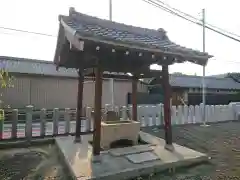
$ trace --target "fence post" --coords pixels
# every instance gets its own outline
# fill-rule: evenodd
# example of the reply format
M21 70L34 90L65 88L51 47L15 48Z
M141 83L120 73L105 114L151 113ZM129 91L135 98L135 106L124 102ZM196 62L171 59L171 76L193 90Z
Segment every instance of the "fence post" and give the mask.
M65 134L69 134L70 130L70 108L65 108L65 113L64 117L65 121Z
M5 117L4 110L2 109L0 109L0 140L3 139L4 127L4 121Z
M59 114L59 109L58 108L54 108L53 113L53 135L58 135L58 128Z
M92 124L93 124L92 121L92 113L91 115L92 109L90 107L86 107L86 117L85 115L86 119L86 129L85 127L86 131L86 132L91 131L91 127L93 127Z
M30 142L32 138L32 121L33 111L33 107L32 105L28 105L27 107L26 105L26 117L25 132L25 136L28 142Z
M18 117L18 109L13 109L11 119L12 123L12 127L11 138L16 139L17 137L17 131Z
M40 112L40 136L43 137L45 136L46 132L46 109L44 108L42 108Z

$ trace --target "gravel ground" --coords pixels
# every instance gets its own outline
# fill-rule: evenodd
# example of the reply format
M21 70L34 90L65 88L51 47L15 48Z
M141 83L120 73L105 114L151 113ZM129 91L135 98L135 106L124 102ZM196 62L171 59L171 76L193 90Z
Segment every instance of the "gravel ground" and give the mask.
M64 167L60 163L56 154L57 150L54 145L46 145L46 146L26 148L19 149L21 148L13 149L9 150L9 149L0 151L0 180L21 180L19 179L28 180L71 180L68 173Z
M213 124L208 127L201 127L198 125L192 125L173 127L173 140L177 143L207 154L212 157L210 163L190 167L181 169L177 169L174 173L170 172L165 172L153 175L153 176L137 178L139 180L207 180L211 179L228 180L240 180L240 123L234 122L223 123ZM54 179L61 180L70 180L69 175L58 159L56 146L52 145L46 145L46 146L7 150L0 150L0 180L17 180L22 179L31 180L29 179L38 180L50 180ZM163 129L149 128L145 128L143 131L150 133L159 137L164 138L164 133Z
M198 125L189 125L183 126L173 127L173 141L179 144L207 154L212 157L212 158L209 164L203 164L192 167L182 169L178 170L174 173L162 173L158 175L153 175L150 179L150 177L141 178L144 180L160 180L167 180L174 179L172 180L203 179L207 179L236 180L240 180L240 123L236 122L229 122L225 123L212 124L208 127L202 127ZM144 128L143 131L147 132L159 137L164 138L164 133L163 129Z

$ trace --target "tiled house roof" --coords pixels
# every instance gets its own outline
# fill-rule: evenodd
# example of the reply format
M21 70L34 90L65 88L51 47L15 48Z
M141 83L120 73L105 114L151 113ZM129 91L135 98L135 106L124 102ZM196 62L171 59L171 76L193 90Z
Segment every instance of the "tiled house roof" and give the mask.
M232 78L233 80L239 83L240 83L240 73L228 73L227 76L228 77Z
M160 52L168 54L172 54L177 55L187 61L191 61L195 63L201 64L205 64L211 56L205 53L195 50L181 46L169 40L168 36L166 34L165 30L161 29L155 30L137 27L132 26L106 20L97 18L77 12L72 8L70 8L69 16L59 16L60 22L60 27L58 39L58 44L61 43L63 34L60 32L67 32L72 34L72 35L82 39L85 39L112 44L113 43L121 44L123 46L135 47L140 49L142 48L146 48L152 51ZM55 59L55 62L57 62L58 53L59 53L57 48ZM63 27L64 31L60 29ZM59 47L59 45L56 46Z
M210 77L225 78L231 78L235 81L239 83L240 83L240 73L235 73L237 72L233 73L227 73L216 75L208 76Z
M202 86L202 77L200 76L195 76L177 75L170 75L170 84L175 87L180 87L197 88L201 88ZM205 87L211 89L233 89L240 90L240 83L238 83L231 78L228 77L224 78L209 77L205 77Z

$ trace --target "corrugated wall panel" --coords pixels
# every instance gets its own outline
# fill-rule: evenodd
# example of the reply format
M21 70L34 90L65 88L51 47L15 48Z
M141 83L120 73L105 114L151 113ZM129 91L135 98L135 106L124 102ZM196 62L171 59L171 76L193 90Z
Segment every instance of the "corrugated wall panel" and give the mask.
M94 103L95 89L95 82L91 81L86 81L84 84L84 88L83 101L83 105L91 107L94 107ZM102 106L106 104L110 104L111 102L110 86L108 80L104 80L103 83L102 88Z
M13 82L14 87L10 88L1 88L2 95L1 99L6 107L7 104L8 105L13 108L24 108L25 106L30 104L30 80L28 77L18 76L17 76Z
M20 76L16 75L15 87L10 89L5 89L3 93L3 100L8 104L15 108L23 108L27 105L31 104L35 106L35 108L49 108L51 109L56 107L61 108L76 108L77 102L77 78L50 77L38 76ZM132 86L131 81L126 81L114 80L114 91L115 105L126 105L127 101L127 93L132 91ZM83 106L87 106L94 107L95 83L91 80L87 80L84 82L83 99ZM103 84L102 105L109 104L111 103L111 93L109 80L104 80ZM138 89L139 92L147 92L147 87L143 85L139 84Z
M122 106L127 104L127 94L130 92L132 92L132 82L130 81L114 81L114 91L115 105L119 105ZM139 83L138 84L137 91L140 92L147 92L147 87ZM110 86L109 84L108 86Z
M77 100L77 80L75 79L60 78L42 77L34 77L32 78L31 79L31 103L37 108L55 108L53 107L60 108L76 108Z
M93 107L94 105L94 99L95 89L95 85L93 81L86 81L84 82L83 97L83 106Z
M127 104L127 93L132 92L132 85L131 81L127 81L115 80L114 83L114 99L115 105L121 106ZM84 103L82 104L92 107L94 107L94 102L95 86L95 82L91 81L87 81L84 85L84 96L83 94ZM110 86L110 81L108 80L104 80L102 89L103 87L102 101L102 105L109 104L111 104L112 100L110 99L112 98ZM144 85L139 83L138 86L138 92L147 92L147 87Z

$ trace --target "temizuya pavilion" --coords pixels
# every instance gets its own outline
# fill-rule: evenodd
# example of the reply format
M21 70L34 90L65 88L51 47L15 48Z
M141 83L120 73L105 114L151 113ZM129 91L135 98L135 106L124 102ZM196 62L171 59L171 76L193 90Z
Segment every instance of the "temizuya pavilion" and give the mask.
M171 91L169 81L169 76L168 67L173 64L188 61L204 66L211 56L207 54L180 46L170 41L163 29L153 30L123 24L101 19L76 12L74 8L70 8L69 16L59 15L59 30L57 44L54 61L57 67L74 68L78 70L79 77L78 90L77 118L76 127L76 142L80 142L82 109L83 86L84 76L95 75L95 96L94 119L93 146L93 155L100 155L101 113L102 77L121 78L132 79L132 119L137 121L137 105L136 101L137 83L137 79L157 77L161 78L164 92L164 114L166 147L172 147L171 117L170 106L170 95ZM162 66L162 71L153 71L149 69L151 64L157 64ZM134 76L128 76L127 73L130 73ZM111 72L106 74L105 72Z

